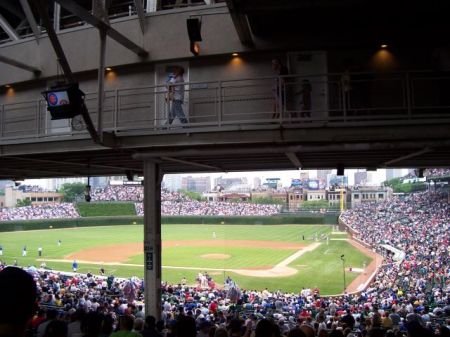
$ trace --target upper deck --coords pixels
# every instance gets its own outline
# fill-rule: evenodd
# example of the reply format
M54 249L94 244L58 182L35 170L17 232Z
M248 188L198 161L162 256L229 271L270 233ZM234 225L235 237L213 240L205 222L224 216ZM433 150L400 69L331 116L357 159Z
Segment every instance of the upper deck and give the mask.
M450 165L449 156L450 105L444 105L440 93L442 82L450 82L449 78L426 72L387 73L381 77L365 73L351 74L351 90L347 91L340 80L344 74L322 74L306 76L313 88L321 88L320 92L312 96L311 108L306 112L297 93L302 87L304 76L269 77L197 82L186 82L184 109L190 122L182 126L177 120L171 125L166 125L170 104L166 99L167 85L133 87L105 91L104 109L100 120L96 110L97 93L86 93L86 103L95 127L105 132L105 146L94 143L81 125L71 125L70 120L51 121L43 99L0 105L0 140L2 163L0 173L1 177L24 176L44 177L49 176L121 174L128 170L141 172L140 161L145 158L159 161L166 172L199 171L232 171L250 169L334 168L340 165L347 168L364 167L369 168L386 167L429 166L442 167ZM283 93L284 97L275 104L274 91Z
M382 50L373 47L374 40L383 41L383 34L376 38L369 34L372 26L345 11L355 3L349 0L332 6L323 2L289 1L283 2L265 1L259 6L251 0L203 1L194 7L184 7L185 1L172 3L166 11L163 2L148 0L140 14L135 2L114 1L109 18L110 28L123 35L119 42L107 40L105 65L113 69L105 74L103 111L98 115L97 72L101 47L97 28L55 4L51 15L56 33L74 74L86 96L86 105L104 144L94 143L82 126L72 125L70 120L51 121L40 93L52 85L57 77L61 75L50 40L40 26L36 34L30 19L12 28L17 32L28 24L28 34L10 32L0 45L0 178L45 177L123 174L127 171L142 172L142 159L156 160L165 172L221 171L310 168L450 167L450 102L448 98L450 75L443 65L448 51L435 43L449 26L436 6L432 5L414 30L423 29L423 36L429 36L427 43L418 49L404 34L403 26L389 26L398 19L391 15L384 18L394 47ZM185 101L183 107L190 123L183 128L178 123L165 127L170 106L166 100L167 93L166 78L173 64L185 66ZM202 18L202 36L200 57L190 54L186 20L193 17ZM275 78L271 66L272 58L279 58L288 66L290 75ZM306 109L302 103L305 99L301 92L305 79L311 86L311 106ZM326 22L309 31L304 25L325 12ZM349 64L350 86L344 84L344 63ZM292 15L300 12L304 19L296 30ZM426 28L430 18L435 18L440 30ZM0 13L6 4L19 6L16 1L2 2ZM90 10L91 1L76 2ZM1 22L5 34L5 20L14 25L9 16ZM401 16L401 22L412 20L414 16ZM346 33L350 24L357 37ZM374 19L378 10L365 13ZM264 27L264 18L275 20ZM419 12L420 8L412 7L410 14ZM357 12L363 14L367 9L356 7ZM57 1L72 4L72 0Z

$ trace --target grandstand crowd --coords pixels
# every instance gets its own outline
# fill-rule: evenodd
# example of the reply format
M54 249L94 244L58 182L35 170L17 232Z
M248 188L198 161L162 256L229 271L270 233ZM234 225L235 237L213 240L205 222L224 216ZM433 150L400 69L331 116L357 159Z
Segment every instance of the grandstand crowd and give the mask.
M209 216L270 216L279 213L280 209L280 205L271 205L247 203L219 202L195 201L178 192L170 192L163 190L161 197L161 215L166 216L184 215L191 216L198 215ZM17 220L46 219L67 218L78 218L80 216L74 204L70 203L51 203L47 204L30 206L3 208L0 208L0 221ZM143 216L143 190L142 186L116 185L110 185L103 188L97 189L93 192L91 201L134 201L135 205L136 215Z
M144 195L143 191L143 187L139 185L108 185L108 186L101 188L94 189L91 193L91 201L129 201L142 202ZM164 201L164 192L162 198Z
M378 271L369 287L362 292L334 297L322 297L319 289L302 289L300 294L239 289L235 286L218 289L185 284L185 279L176 285L163 284L162 321L156 324L153 318L146 318L140 306L142 298L142 284L140 280L120 280L90 275L80 275L70 276L60 273L32 268L29 272L37 283L38 295L41 310L33 319L30 332L39 337L53 337L55 323L63 326L64 336L159 337L191 336L206 337L231 337L376 336L449 336L450 295L450 277L448 236L450 221L450 207L447 193L436 191L400 196L381 203L366 203L342 214L341 218L351 229L356 237L386 257L386 263ZM391 253L380 245L387 244L405 252L405 258L401 261L393 261ZM183 197L170 194L171 199L164 202L180 202ZM97 324L96 333L91 332L90 324Z
M5 208L0 208L0 221L19 220L46 219L71 218L76 218L80 217L80 216L73 203L49 203L44 205L28 206Z
M424 173L424 176L431 177L439 177L450 176L450 170L449 168L445 169L442 168L438 169L426 169Z
M166 190L162 190L161 195L161 215L166 216L184 215L197 216L269 216L279 213L280 205L269 205L246 203L218 202L214 201L201 201L193 200L178 192L170 192ZM134 185L109 185L107 187L95 190L92 196L92 201L137 201L135 204L136 214L143 217L143 187Z
M171 201L167 200L161 202L161 214L169 216L180 215L205 216L270 216L279 213L280 209L279 205L256 204L240 202L241 203L210 201L198 201L194 200L188 201ZM142 203L136 203L135 206L137 215L143 216L143 207Z
M432 169L425 169L423 172L423 176L429 179L433 178L450 177L450 168L436 168ZM418 174L418 172L412 172L407 175L401 178L403 179L407 179L416 178Z

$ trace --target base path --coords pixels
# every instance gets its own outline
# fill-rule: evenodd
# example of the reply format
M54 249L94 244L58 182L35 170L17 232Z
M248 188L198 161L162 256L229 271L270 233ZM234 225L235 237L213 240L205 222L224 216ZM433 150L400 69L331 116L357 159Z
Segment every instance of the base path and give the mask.
M350 283L346 289L348 293L352 293L359 292L365 289L368 285L375 275L378 269L383 263L383 257L376 253L354 240L350 239L347 241L353 246L364 253L372 258L372 262L367 266L363 272L359 275Z
M170 269L193 270L199 270L220 271L233 272L241 275L257 277L276 277L291 276L297 273L299 270L287 266L305 253L313 250L320 246L321 243L313 243L299 250L270 269L257 270L251 269L230 269L216 268L194 267L170 266L162 266L162 268ZM138 267L144 267L142 264L132 264L115 261L97 261L78 259L77 260L79 264L102 265L127 266ZM37 259L37 261L56 262L62 262L71 264L75 258L67 258L65 259ZM74 256L75 254L70 255Z
M110 245L104 245L86 249L72 253L64 258L68 260L87 261L96 261L113 262L117 265L117 262L123 263L128 260L131 256L135 256L143 253L143 242L137 242L135 243L129 243ZM306 246L300 243L269 241L245 240L226 240L212 239L210 240L195 240L173 241L166 241L162 242L162 248L173 247L246 247L276 249L299 250Z
M313 251L315 249L320 246L321 243L316 242L311 244L288 257L270 269L262 270L248 270L244 269L234 270L234 272L241 275L257 277L270 277L291 276L297 274L298 270L287 266L294 261L302 255L307 252Z

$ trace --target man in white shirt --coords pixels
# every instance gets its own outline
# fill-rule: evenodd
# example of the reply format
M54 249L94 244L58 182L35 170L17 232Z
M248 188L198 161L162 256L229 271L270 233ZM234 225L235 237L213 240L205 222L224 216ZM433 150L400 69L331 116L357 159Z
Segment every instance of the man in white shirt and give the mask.
M168 84L169 100L171 101L172 105L169 113L168 124L172 124L173 120L178 117L181 123L184 124L188 123L182 106L184 99L184 94L185 90L184 85L184 78L183 76L184 72L184 68L180 66L174 66L174 76L170 80Z

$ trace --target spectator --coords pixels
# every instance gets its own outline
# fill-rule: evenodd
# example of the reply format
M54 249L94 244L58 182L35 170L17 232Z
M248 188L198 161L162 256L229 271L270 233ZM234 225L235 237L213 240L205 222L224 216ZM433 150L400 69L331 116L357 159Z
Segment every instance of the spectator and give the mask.
M36 310L36 285L32 277L27 273L19 268L11 267L7 267L0 271L0 296L2 303L0 306L0 336L21 337L25 335L27 324L33 316Z
M102 325L104 317L100 313L94 312L88 312L84 317L81 324L81 328L83 335L83 337L99 337L101 333L102 329Z
M69 315L70 322L68 325L68 329L67 336L70 337L77 337L82 334L81 329L81 323L83 319L85 314L84 310L80 309L76 310L72 308L72 309L69 310L70 317Z
M157 331L156 326L156 321L155 317L148 315L150 316L146 316L145 321L145 325L143 330L141 333L142 337L162 337L161 334Z
M174 66L174 76L170 79L168 87L168 92L169 98L167 99L171 102L171 106L168 118L167 125L171 125L174 119L178 117L182 124L187 124L188 121L183 110L182 104L184 103L184 94L185 90L184 85L184 68L180 66Z
M47 327L50 323L51 322L57 319L58 313L57 311L53 309L49 309L46 313L46 320L39 325L37 329L37 337L43 337L45 333Z
M44 333L44 337L67 337L67 326L66 322L58 320L53 320L47 325Z
M111 334L111 337L143 337L137 332L132 331L134 324L134 319L132 316L128 315L124 315L119 317L119 327L117 331Z
M80 216L72 203L49 203L49 204L33 206L25 206L21 207L5 208L0 209L0 221L15 220L47 219L68 218L76 218L80 217Z

